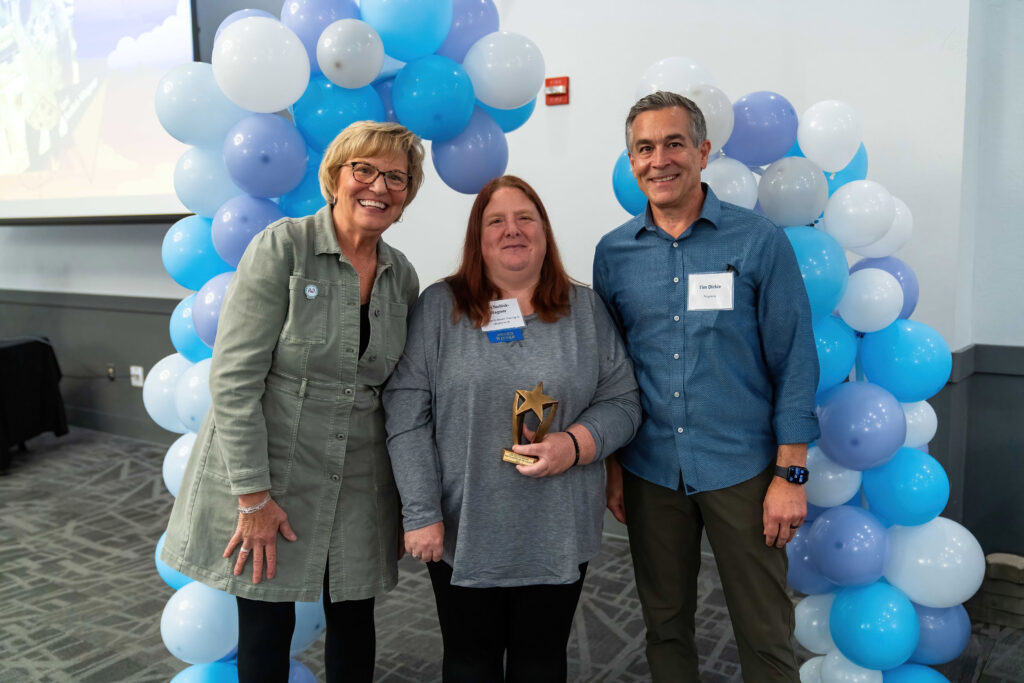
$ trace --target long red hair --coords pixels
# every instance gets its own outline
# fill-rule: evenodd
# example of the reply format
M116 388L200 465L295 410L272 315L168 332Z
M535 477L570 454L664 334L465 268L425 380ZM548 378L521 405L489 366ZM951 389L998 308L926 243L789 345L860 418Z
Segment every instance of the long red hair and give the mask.
M487 278L482 250L483 214L494 193L503 188L519 189L535 206L539 213L546 242L546 253L542 266L539 281L533 293L532 302L534 310L543 322L552 322L569 313L571 282L562 264L547 212L537 193L527 182L516 176L506 175L489 181L478 194L470 212L460 266L456 272L445 279L451 288L454 296L453 324L464 314L478 327L486 325L490 316L489 302L501 296L498 288Z

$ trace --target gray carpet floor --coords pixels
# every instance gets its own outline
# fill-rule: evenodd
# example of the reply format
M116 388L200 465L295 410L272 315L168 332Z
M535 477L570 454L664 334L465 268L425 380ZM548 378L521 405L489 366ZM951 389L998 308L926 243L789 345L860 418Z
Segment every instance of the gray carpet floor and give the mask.
M173 591L157 575L153 557L156 542L165 527L172 501L161 480L164 446L76 428L62 439L44 435L29 442L29 453L15 454L9 474L0 478L0 683L43 681L97 683L120 681L165 682L187 666L168 653L160 637L160 614ZM650 679L643 653L644 633L626 541L608 537L588 572L569 647L570 681L636 682ZM377 681L420 683L440 680L441 645L428 577L421 565L407 558L402 561L399 588L377 602L378 647ZM703 681L740 681L738 659L714 561L705 556L700 579L697 630ZM952 681L1024 681L1024 633L1011 629L975 623L970 644L961 657L939 669ZM299 657L322 680L321 652L316 644Z

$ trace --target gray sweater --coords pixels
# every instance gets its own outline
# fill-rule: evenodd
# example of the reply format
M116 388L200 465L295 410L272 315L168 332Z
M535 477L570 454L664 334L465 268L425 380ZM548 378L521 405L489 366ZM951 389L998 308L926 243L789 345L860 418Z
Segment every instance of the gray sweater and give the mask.
M412 312L405 351L384 393L388 448L402 501L405 530L414 530L443 520L445 527L443 560L453 567L453 585L481 587L571 583L579 578L578 565L593 558L600 543L605 503L603 458L632 439L641 420L641 409L631 363L604 305L591 289L579 286L573 288L571 314L550 324L528 315L522 341L493 343L464 316L452 325L453 300L449 286L441 282L424 290ZM584 425L596 439L597 459L593 464L574 467L559 475L537 479L521 475L514 465L501 460L501 450L513 445L511 418L515 390L532 389L543 380L544 393L560 401L550 432L561 431L575 422Z

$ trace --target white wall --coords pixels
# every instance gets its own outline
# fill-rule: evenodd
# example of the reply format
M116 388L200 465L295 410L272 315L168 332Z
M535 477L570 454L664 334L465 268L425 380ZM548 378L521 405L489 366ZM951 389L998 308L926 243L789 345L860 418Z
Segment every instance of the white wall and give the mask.
M898 254L917 271L923 294L915 317L939 328L954 349L971 342L971 329L956 326L957 311L973 302L957 300L957 292L970 291L972 268L958 269L963 158L968 3L962 0L840 2L836 0L735 0L712 3L695 0L655 0L628 3L599 0L496 0L504 29L529 35L543 51L549 76L569 75L573 103L560 108L541 105L525 127L509 135L509 170L536 186L552 217L560 246L571 275L589 283L593 249L600 236L628 218L611 193L612 164L623 148L622 122L632 101L636 82L649 64L671 55L687 55L701 62L716 75L718 85L733 99L755 90L773 90L786 96L800 113L816 101L841 98L854 106L862 116L870 162L869 175L907 202L915 216L915 239ZM0 228L0 288L179 297L185 294L159 268L161 230L142 226L136 236L124 227L78 227L64 228ZM425 187L403 221L388 232L387 239L410 255L426 284L448 273L455 266L471 199L446 188L430 170Z

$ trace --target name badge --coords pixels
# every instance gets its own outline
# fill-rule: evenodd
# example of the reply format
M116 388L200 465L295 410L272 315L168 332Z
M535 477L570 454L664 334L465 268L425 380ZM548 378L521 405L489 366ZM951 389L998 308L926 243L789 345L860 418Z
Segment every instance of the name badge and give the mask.
M490 320L482 329L487 335L491 343L509 342L523 339L523 329L526 325L517 301L515 298L490 301Z
M734 310L734 290L735 272L728 271L713 273L696 273L688 276L688 285L687 290L688 296L687 311Z

